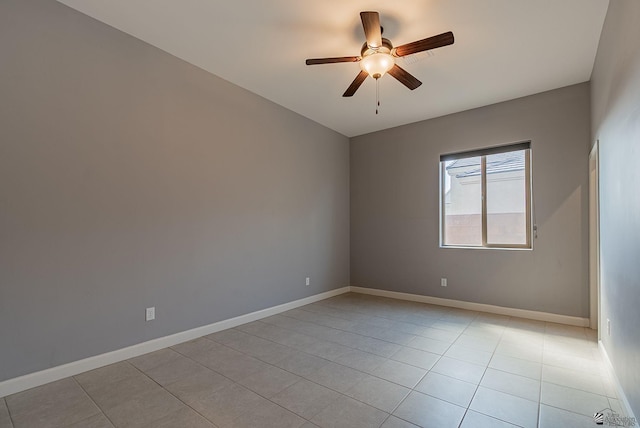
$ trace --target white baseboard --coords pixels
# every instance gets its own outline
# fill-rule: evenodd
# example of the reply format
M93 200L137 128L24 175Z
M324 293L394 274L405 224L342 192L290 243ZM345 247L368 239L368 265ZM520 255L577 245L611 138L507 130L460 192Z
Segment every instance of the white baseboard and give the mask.
M358 293L464 309L518 317L585 327L589 325L589 319L527 310L518 309L412 294L352 286L348 286L276 306L167 336L155 339L106 353L94 356L0 382L0 398L35 387L81 373L181 343L200 337L250 322L351 291Z
M375 289L351 286L350 291L358 293L366 294L397 299L432 304L469 310L511 316L529 319L583 327L589 327L589 319L550 313L542 312L513 308L456 300L413 294Z
M635 418L634 414L629 402L616 374L613 366L604 346L603 342L599 339L598 345L600 352L606 365L612 380L613 380L616 391L617 398L624 408L626 415L631 418Z
M190 340L243 324L254 321L348 292L351 288L347 286L283 304L250 313L163 337L144 342L124 348L25 375L0 382L0 398L19 392L114 363L122 361L167 347L176 345Z

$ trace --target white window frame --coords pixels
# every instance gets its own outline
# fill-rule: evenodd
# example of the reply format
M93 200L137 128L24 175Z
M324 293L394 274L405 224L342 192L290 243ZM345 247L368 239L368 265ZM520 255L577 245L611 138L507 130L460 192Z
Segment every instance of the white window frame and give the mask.
M533 250L532 203L531 166L531 141L525 141L517 143L475 150L441 155L440 160L440 189L439 193L440 199L440 248L496 249ZM522 244L495 244L487 242L487 188L486 155L525 150L525 196L526 242ZM446 190L444 177L446 173L445 166L446 161L461 159L470 157L481 157L481 203L482 245L451 245L445 244L445 194Z

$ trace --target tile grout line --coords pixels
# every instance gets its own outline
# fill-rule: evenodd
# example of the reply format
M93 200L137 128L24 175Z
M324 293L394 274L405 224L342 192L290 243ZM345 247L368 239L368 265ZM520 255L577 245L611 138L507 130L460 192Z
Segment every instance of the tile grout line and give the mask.
M412 392L420 393L423 394L415 389L420 383L428 374L432 372L432 368L437 364L446 353L460 337L469 326L478 318L479 314L476 314L476 315L467 325L461 332L457 334L456 339L449 344L446 349L438 358L434 363L431 368L426 371L426 372L414 386L406 396L401 400L389 414L390 415L386 418L389 419L392 415L395 417L399 417L392 414L395 412L400 405L404 402L411 393ZM461 425L468 410L472 400L475 395L475 391L474 390L474 394L471 399L468 406L465 409L465 411L459 425ZM447 400L443 400L440 398L431 395L427 393L424 395L430 396L433 398L447 402L448 402ZM417 349L424 352L428 352L430 351L425 351L421 349L415 348L411 348L413 349ZM463 360L458 360L458 359L454 357L449 357L455 359L459 361L468 362ZM442 320L442 318L446 315L444 315L437 319L438 320ZM416 335L416 339L418 337L424 337L426 336ZM479 387L479 382L477 386L476 384L476 392ZM488 363L486 367L485 365L485 373L488 367ZM408 344L403 346L409 347L410 341ZM456 405L458 404L454 403L449 402L451 404ZM428 338L432 340L436 340L438 339ZM428 328L432 328L434 327L429 326ZM444 376L450 377L451 376L443 375ZM421 325L416 325L421 327ZM494 349L494 354L495 352L495 347ZM432 373L436 373L438 372L434 372ZM484 377L484 373L483 371L483 375ZM510 316L509 319L511 318Z
M327 326L296 318L287 316L284 312L283 314L278 314L294 320L333 329L336 330L369 338L396 345L401 346L408 346L396 342L392 342L388 340L382 339L372 336L365 334L342 329L334 327ZM347 345L343 345L339 343L324 339L325 340L332 343L336 343L343 346L349 346ZM309 335L292 329L289 330L295 331L300 334ZM424 337L426 336L415 335L414 339L418 337ZM369 324L373 327L378 327L371 324ZM277 326L282 328L289 329L285 327ZM434 339L428 338L432 340L438 340ZM352 349L358 349L357 347ZM418 349L417 347L413 349ZM274 324L270 324L273 325L278 325Z
M265 363L282 370L300 377L310 382L328 389L341 395L355 400L363 404L384 412L388 414L388 417L391 416L393 411L395 411L411 392L415 391L415 388L430 371L430 369L428 370L409 364L410 366L425 370L425 372L416 383L413 387L409 388L410 392L402 399L390 413L382 409L376 408L376 407L350 396L345 393L335 390L327 386L318 383L314 381L303 376L298 375L287 370L281 368L271 363L261 360L257 357L253 356L233 347L223 343L218 342L211 338L204 336L203 338L211 341L220 345L228 347L244 354L250 357L255 358ZM314 354L310 354L304 351L299 350L295 348L292 348L286 345L275 342L269 339L239 330L240 331L246 334L266 340L279 345L287 347L295 351L299 352L318 358L325 359L331 363L338 364L343 366L360 372L366 375L375 377L384 381L386 381L397 385L406 388L406 386L397 383L389 380L378 377L373 374L362 371L336 362ZM318 340L318 339L314 337L304 333L302 333L293 329L288 328L280 326L273 324L265 323L263 324L271 325L277 327L310 337L310 338ZM313 323L305 320L301 320L291 317L287 317L289 318L308 323L309 324L320 325L322 324ZM275 403L268 398L261 395L257 392L247 388L253 392L268 400L273 403L279 405L281 408L282 406L277 403ZM240 384L232 379L229 379L236 383L245 388L246 388L244 385ZM181 352L173 350L177 352L186 357L191 359L190 357L180 353ZM387 357L383 357L388 361L392 358ZM353 389L358 383L352 386L349 390ZM329 342L331 343L335 343L342 346L346 346L335 342ZM438 361L442 356L441 354L438 358ZM351 349L358 350L357 348L353 348ZM308 422L312 422L306 418ZM365 337L370 337L368 336L361 335ZM400 361L392 360L401 363ZM214 371L216 370L211 369L207 367L209 369ZM326 409L330 404L325 407ZM358 334L357 332L352 334ZM365 350L360 352L366 352ZM285 408L285 410L291 411L289 410ZM317 413L319 414L322 410ZM393 343L392 341L388 343ZM403 346L402 344L398 346ZM411 349L416 349L415 347ZM428 352L427 350L423 352Z
M106 418L113 427L116 427L116 425L108 416L104 411L93 398L86 390L82 384L77 380L75 376L71 376L71 377L76 384L84 393L94 404L98 409L102 415ZM84 420L88 419L89 418L85 418ZM83 421L78 421L81 422Z
M432 323L428 326L421 324L414 323L409 321L399 321L393 318L383 317L375 315L371 315L365 312L357 312L360 314L375 318L379 318L383 320L391 321L396 322L402 322L415 325L419 327L433 328L444 331L449 331L451 330L446 330L435 327L434 328ZM448 322L442 319L447 315L452 312L456 312L456 308L449 308L444 314L437 318L433 318L437 321L441 321ZM319 301L318 304L337 310L341 308L334 307L328 304L324 304ZM347 318L343 318L335 317L331 315L327 315L327 316L345 320L352 321ZM297 309L305 310L303 305ZM476 317L480 314L476 313ZM423 304L429 306L433 305ZM474 312L473 310L468 312ZM311 310L307 312L312 312Z
M465 327L462 332L458 334L456 338L447 348L442 355L440 355L436 361L432 366L420 379L411 389L410 393L401 400L389 414L388 420L393 414L408 397L412 392L420 393L445 402L449 403L453 405L457 405L456 403L452 403L446 400L431 395L427 393L423 393L415 389L429 373L432 373L432 368L443 358L446 353L460 337L466 329ZM474 394L465 409L462 417L458 425L458 427L462 424L467 413L472 400L475 395L475 390ZM478 318L476 316L473 321L470 322L469 325ZM479 383L476 387L476 392L479 387ZM451 377L443 374L439 374L443 376ZM394 417L397 417L402 420L405 419L400 418L394 415ZM411 422L405 420L405 421L409 423ZM485 369L486 372L486 366Z
M15 427L15 426L12 415L11 416L11 411L9 408L9 406L6 400L6 397L2 397L6 410L7 408L7 413L9 417L9 423L11 424L11 428Z
M189 356L181 353L174 349L170 348L175 352L184 357L192 361L206 369L211 371L221 376L230 381L234 384L246 389L265 399L294 414L301 417L301 416L296 414L263 396L247 387L217 371L206 366L195 360ZM215 427L219 427L215 423L206 417L197 410L167 389L141 370L132 364L131 365L154 382L186 406L191 409L206 420L211 423ZM153 368L161 367L166 364L169 364L170 362L159 365ZM222 390L226 388L226 386L219 389L218 391ZM212 341L223 346L227 346L214 341ZM237 419L240 416L236 416L233 420ZM270 364L261 360L259 360L266 364ZM243 353L243 355L247 355L251 357L250 355ZM204 335L203 338L207 338ZM238 352L242 352L237 350L236 350ZM297 380L294 384L298 382Z
M359 372L368 375L373 376L380 379L385 380L400 386L407 387L398 383L379 377L374 374L370 373L342 364L321 356L314 354L273 341L270 339L259 336L239 330L240 331L246 334L266 340L279 345L287 347L297 352L303 353L310 356L323 359L331 363L338 364L345 367ZM368 352L357 348L353 348L336 342L325 341L331 343L350 348L350 349L374 355L378 357L383 358L387 361L393 361L399 363L408 365L422 370L426 370L426 369L406 363L400 361L394 360L390 357L386 357ZM260 359L230 346L214 340L206 336L202 337L221 345L226 346L239 352L241 352L245 355L258 359L263 362L271 365L281 369L281 368L273 364ZM303 335L315 340L322 340L309 335L289 328L283 327L273 324L263 323L265 324L273 326L299 334ZM312 379L304 378L315 383ZM286 370L284 370L290 373L295 374ZM391 356L395 355L396 351ZM362 337L368 337L367 335ZM411 349L417 349L416 347ZM422 352L428 352L427 350ZM441 354L439 358L442 356Z
M284 407L280 404L273 401L269 398L264 396L248 387L222 374L211 368L206 366L195 360L189 356L182 353L172 348L173 351L188 359L213 372L221 376L230 381L234 384L251 392L263 398L271 403L276 405L281 408L303 419L308 422L312 423L310 420ZM327 386L325 386L297 374L281 368L265 361L259 359L255 357L221 343L215 341L205 336L203 336L204 339L209 340L219 345L228 347L249 357L258 359L261 362L294 375L301 378L300 379L283 389L281 392L296 384L302 380L306 380L315 384L321 386L345 397L352 398L339 391L337 391ZM168 390L161 385L157 384L164 389L187 406L192 409L197 413L204 417L207 421L211 422L216 427L215 423L207 418L195 409ZM319 413L334 402L333 401L324 408L317 413ZM146 373L141 372L152 380L157 383L154 379L150 378ZM137 370L141 371L141 370L134 366ZM224 387L219 389L221 390L227 387ZM276 396L279 392L273 395ZM292 348L294 351L298 351ZM321 356L316 358L322 358ZM156 367L164 365L162 364ZM326 360L330 362L330 360Z
M502 340L502 338L504 335L504 331L503 331L498 342L494 348L491 357L484 370L482 375L477 384L473 394L466 408L462 418L459 423L458 427L462 426L467 414L470 410L474 411L470 407L480 387L480 385L489 367L489 365L495 354L497 347ZM466 329L461 333L462 335ZM511 319L511 317L508 318ZM488 416L490 415L485 415ZM493 418L496 419L498 418Z
M385 321L400 322L414 325L420 327L432 327L433 323L428 326L422 324L418 324L410 321L400 321L396 319L392 318L375 315L372 315L366 312L358 311L356 312L361 315L366 316L373 318L378 318ZM315 302L322 306L324 306L331 309L336 310L344 311L344 308L333 306L327 303L322 303L323 301ZM449 313L455 311L452 307L439 317L432 317L435 321L439 321ZM343 318L335 316L328 314L321 314L331 317L335 318L350 321L354 321L347 318ZM305 310L304 308L307 305L296 308L309 312L314 313L316 312ZM362 320L357 322L363 322Z
M598 396L606 398L608 404L611 406L611 402L610 398L607 394L605 386L601 384L604 395L584 388L580 388L551 381L544 380L544 367L546 366L566 370L570 370L578 372L583 372L583 370L568 369L560 365L549 364L544 362L544 352L548 350L546 348L551 337L549 336L557 336L557 334L550 333L545 330L543 346L543 357L541 379L540 383L541 387L540 395L539 399L540 413L543 405L584 417L589 417L589 416L572 410L545 403L542 402L542 387L544 383L555 385L564 388ZM577 340L591 342L591 339L586 331L587 327L582 327L584 337L576 338L572 336L566 336L566 337ZM555 351L549 349L550 352L554 352L574 358L593 361L597 363L594 358L586 358L580 355L573 355ZM601 375L599 372L598 376L602 384ZM584 370L584 376L590 371ZM547 322L546 324L551 324Z
M369 338L404 347L408 347L414 349L425 352L429 352L438 355L442 356L453 344L459 337L462 332L458 334L456 338L453 342L449 344L445 341L443 341L425 336L418 335L413 339L420 337L426 338L432 340L443 343L448 345L445 351L441 354L434 352L410 346L410 341L408 344L404 345L395 342L391 342L361 333L358 333L333 327L326 326L324 327L330 328L352 334L354 334ZM328 342L337 344L343 346L350 347L350 346L329 340L323 339L318 339L303 332L290 328L264 322L265 324L272 325L287 330L293 331L300 334L310 337L316 340L323 340ZM304 322L308 324L312 324L317 325L324 326L324 325L311 322L310 321L302 320L284 315L285 313L281 314L278 314L297 321ZM381 356L384 358L390 359L397 351L389 357ZM372 352L364 351L358 348L351 348L365 352L371 353ZM419 327L434 328L432 327L423 326L415 324ZM304 306L296 309L302 309L303 311ZM437 319L437 320L441 320L442 317ZM373 328L377 326L372 325ZM382 355L374 354L380 356Z
M544 379L545 356L545 352L547 348L548 335L547 331L548 323L545 323L545 329L543 335L542 355L541 366L540 381L540 385L538 401L538 422L537 427L540 428L542 420L542 391Z
M158 382L136 366L127 360L123 361L127 363L132 367L144 376L148 378L162 389L182 403L187 407L192 410L197 414L210 423L213 427L217 428L217 425L211 421L195 409L174 394L162 385L158 383ZM200 364L197 361L191 360L198 364ZM156 367L158 367L165 364L161 364ZM209 370L212 370L204 366L203 366ZM152 423L158 420L153 420Z

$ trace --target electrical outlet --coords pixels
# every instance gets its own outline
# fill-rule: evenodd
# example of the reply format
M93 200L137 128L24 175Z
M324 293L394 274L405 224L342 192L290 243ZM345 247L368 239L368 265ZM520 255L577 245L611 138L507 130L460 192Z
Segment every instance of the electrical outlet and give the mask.
M305 283L307 287L308 286L310 285L310 277L306 277Z
M447 287L447 278L441 278L441 286L443 287Z
M146 321L150 321L155 319L155 307L149 307L151 308L146 308Z
M610 319L607 318L607 332L608 336L611 336L611 324Z

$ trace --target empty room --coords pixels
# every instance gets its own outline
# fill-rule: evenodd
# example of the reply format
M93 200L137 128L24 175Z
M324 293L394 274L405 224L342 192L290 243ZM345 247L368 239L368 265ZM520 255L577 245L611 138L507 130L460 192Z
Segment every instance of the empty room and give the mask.
M640 1L631 0L292 1L0 0L0 428L230 427L521 428L639 426L640 401L640 167Z

